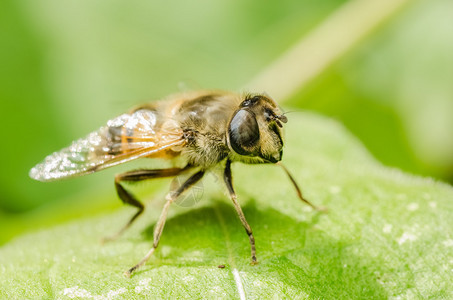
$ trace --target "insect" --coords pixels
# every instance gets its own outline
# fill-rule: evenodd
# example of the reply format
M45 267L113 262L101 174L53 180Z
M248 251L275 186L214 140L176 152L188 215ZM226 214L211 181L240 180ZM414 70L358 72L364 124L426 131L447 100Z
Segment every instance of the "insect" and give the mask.
M197 91L172 96L164 101L153 102L134 108L130 112L109 120L105 126L74 142L68 147L46 157L44 161L31 169L30 176L34 179L42 181L51 181L93 173L120 164L141 158L158 158L171 160L173 167L164 169L140 169L116 175L114 182L118 196L124 203L136 207L137 211L125 225L114 235L106 239L111 240L122 234L144 211L144 205L122 185L124 183L189 174L188 179L172 190L165 197L166 201L154 230L153 245L147 254L134 266L125 272L126 276L130 277L132 273L146 263L158 246L170 205L183 193L204 177L206 172L219 165L223 168L223 179L240 220L249 238L251 250L251 264L257 263L254 236L239 204L233 185L231 167L232 162L240 162L248 164L277 164L281 166L294 186L298 197L313 208L318 209L303 197L297 183L281 162L283 151L283 124L287 122L287 118L271 98L262 94L243 94L221 91Z

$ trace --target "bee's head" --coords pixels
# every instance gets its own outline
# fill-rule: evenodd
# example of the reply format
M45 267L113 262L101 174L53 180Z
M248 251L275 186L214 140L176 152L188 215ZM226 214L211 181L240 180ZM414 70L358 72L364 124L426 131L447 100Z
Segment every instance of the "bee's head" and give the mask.
M228 142L231 149L236 153L243 156L260 158L266 162L275 163L282 159L282 150L283 146L282 131L282 123L286 123L287 119L280 111L276 103L271 99L263 95L246 96L233 115L228 126Z

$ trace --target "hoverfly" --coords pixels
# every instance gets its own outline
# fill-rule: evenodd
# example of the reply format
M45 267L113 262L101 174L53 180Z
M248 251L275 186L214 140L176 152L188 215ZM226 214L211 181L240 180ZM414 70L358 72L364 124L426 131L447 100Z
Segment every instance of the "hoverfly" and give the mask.
M296 190L298 197L313 208L318 209L304 198L294 179L286 168L281 164L283 144L283 124L287 122L287 118L271 98L262 94L243 94L221 91L200 91L175 95L164 101L153 102L134 108L130 112L109 120L105 126L74 142L68 147L46 157L44 161L30 170L30 178L42 181L51 181L93 173L120 164L141 158L161 158L171 160L173 167L164 169L140 169L116 175L114 182L118 196L126 204L132 205L138 210L118 233L107 239L114 239L124 232L144 212L144 206L123 186L122 182L132 182L167 177L174 177L187 172L192 176L165 196L166 202L155 227L152 248L137 264L124 273L128 277L149 259L157 247L163 230L170 205L178 197L201 179L207 171L220 164L223 169L223 177L230 197L249 239L251 250L251 264L257 263L254 236L239 204L233 186L231 168L231 162L240 162L248 164L278 164L283 168Z

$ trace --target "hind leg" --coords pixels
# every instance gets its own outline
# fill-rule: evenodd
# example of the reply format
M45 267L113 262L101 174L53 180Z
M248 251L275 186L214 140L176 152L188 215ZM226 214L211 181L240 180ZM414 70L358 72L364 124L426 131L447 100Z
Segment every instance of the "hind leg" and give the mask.
M115 178L115 187L118 195L122 202L129 205L136 207L138 210L124 226L115 234L111 236L104 238L102 242L110 241L115 239L122 235L144 211L144 207L142 203L135 198L135 196L125 189L121 183L122 182L136 182L158 178L173 177L178 175L184 171L188 169L188 167L184 168L172 168L164 169L142 170L137 170L119 174Z
M157 247L159 243L166 220L169 208L172 202L177 199L179 195L180 195L192 186L202 178L204 174L204 171L198 171L184 182L178 189L174 191L170 191L166 196L166 202L156 225L154 230L153 239L153 246L143 258L134 266L128 270L124 274L128 277L130 277L132 273L146 263L152 255Z

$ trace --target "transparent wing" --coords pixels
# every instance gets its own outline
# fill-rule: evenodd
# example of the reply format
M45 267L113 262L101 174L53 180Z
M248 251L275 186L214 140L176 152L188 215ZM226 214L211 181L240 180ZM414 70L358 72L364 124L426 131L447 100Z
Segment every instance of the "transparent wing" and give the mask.
M182 131L173 120L162 121L158 116L157 112L149 109L141 109L129 114L124 114L108 121L107 125L83 138L73 142L70 146L52 154L46 157L44 161L32 168L29 174L31 178L42 181L50 181L75 176L83 175L91 173L129 161L144 157L153 157L164 156L169 153L176 153L184 143Z

